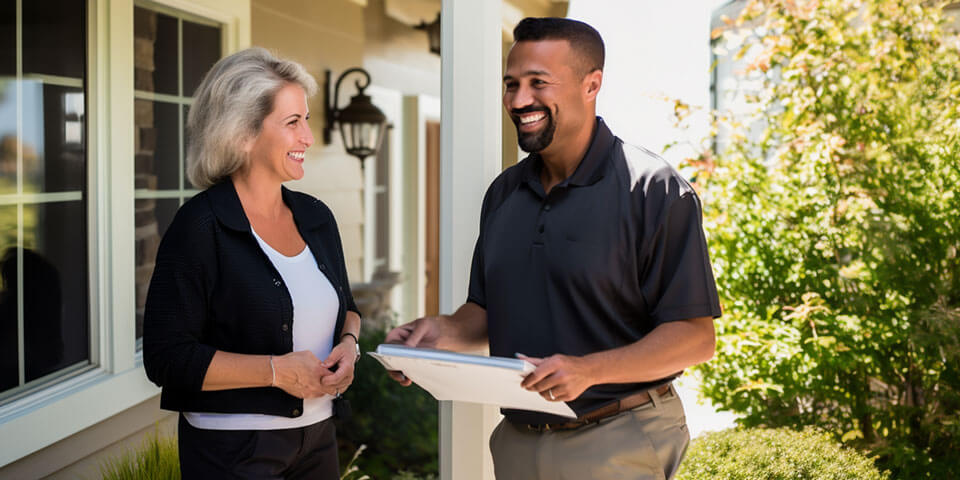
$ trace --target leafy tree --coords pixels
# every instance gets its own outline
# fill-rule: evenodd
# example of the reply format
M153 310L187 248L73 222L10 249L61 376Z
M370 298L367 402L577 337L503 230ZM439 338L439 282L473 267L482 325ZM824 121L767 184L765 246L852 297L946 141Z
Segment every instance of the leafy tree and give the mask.
M727 27L714 32L719 47L732 40L743 41L736 55L748 66L737 74L758 86L746 97L752 113L746 116L714 111L713 145L723 145L689 162L705 206L704 221L725 314L718 322L718 357L699 368L704 378L703 393L719 406L744 414L743 425L794 426L816 425L835 433L844 443L868 450L896 478L953 478L960 470L960 303L960 100L960 43L955 35L945 33L942 7L921 0L751 0ZM678 101L679 120L694 109Z

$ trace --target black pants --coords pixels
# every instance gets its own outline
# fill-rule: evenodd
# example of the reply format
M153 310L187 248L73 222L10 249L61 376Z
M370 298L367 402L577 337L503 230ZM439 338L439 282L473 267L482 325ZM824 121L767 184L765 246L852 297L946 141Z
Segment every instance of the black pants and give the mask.
M179 420L179 446L180 466L183 480L204 479L303 479L336 480L340 478L334 422L332 418L307 427L276 430L210 430L194 428L181 413Z

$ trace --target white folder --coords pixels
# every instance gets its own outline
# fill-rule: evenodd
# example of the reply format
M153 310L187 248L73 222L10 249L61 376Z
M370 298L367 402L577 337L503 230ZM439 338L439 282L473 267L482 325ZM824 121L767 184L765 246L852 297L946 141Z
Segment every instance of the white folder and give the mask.
M499 407L543 412L565 417L577 418L572 409L564 402L547 400L537 393L521 388L522 379L536 368L526 360L502 357L492 357L388 344L380 344L376 351L367 353L377 359L387 370L400 371L414 382L439 400L450 400L495 405Z

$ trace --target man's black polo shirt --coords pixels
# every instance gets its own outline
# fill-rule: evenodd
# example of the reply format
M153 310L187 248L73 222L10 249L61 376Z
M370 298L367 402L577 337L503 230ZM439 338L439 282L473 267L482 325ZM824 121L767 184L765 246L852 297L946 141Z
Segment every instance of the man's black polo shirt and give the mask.
M479 236L474 254L468 300L486 308L491 355L512 357L517 353L542 358L557 353L578 356L634 343L662 323L705 316L717 317L721 312L702 227L700 202L692 187L669 164L649 151L626 145L598 118L592 143L575 172L545 195L540 179L541 159L534 153L501 174L488 189L482 207ZM667 382L669 378L652 383L594 385L569 405L581 415L616 399ZM516 423L549 423L561 420L553 415L515 410L503 410L508 419Z

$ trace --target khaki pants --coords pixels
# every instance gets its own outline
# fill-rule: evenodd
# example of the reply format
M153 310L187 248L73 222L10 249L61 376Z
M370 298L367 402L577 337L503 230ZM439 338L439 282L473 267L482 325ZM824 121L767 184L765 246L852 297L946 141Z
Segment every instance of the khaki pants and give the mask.
M672 387L670 392L661 397L651 390L653 401L637 408L574 430L537 432L529 430L523 425L515 425L503 419L489 438L496 478L500 480L582 480L595 479L668 480L675 474L685 452L689 439L683 407L675 391Z

